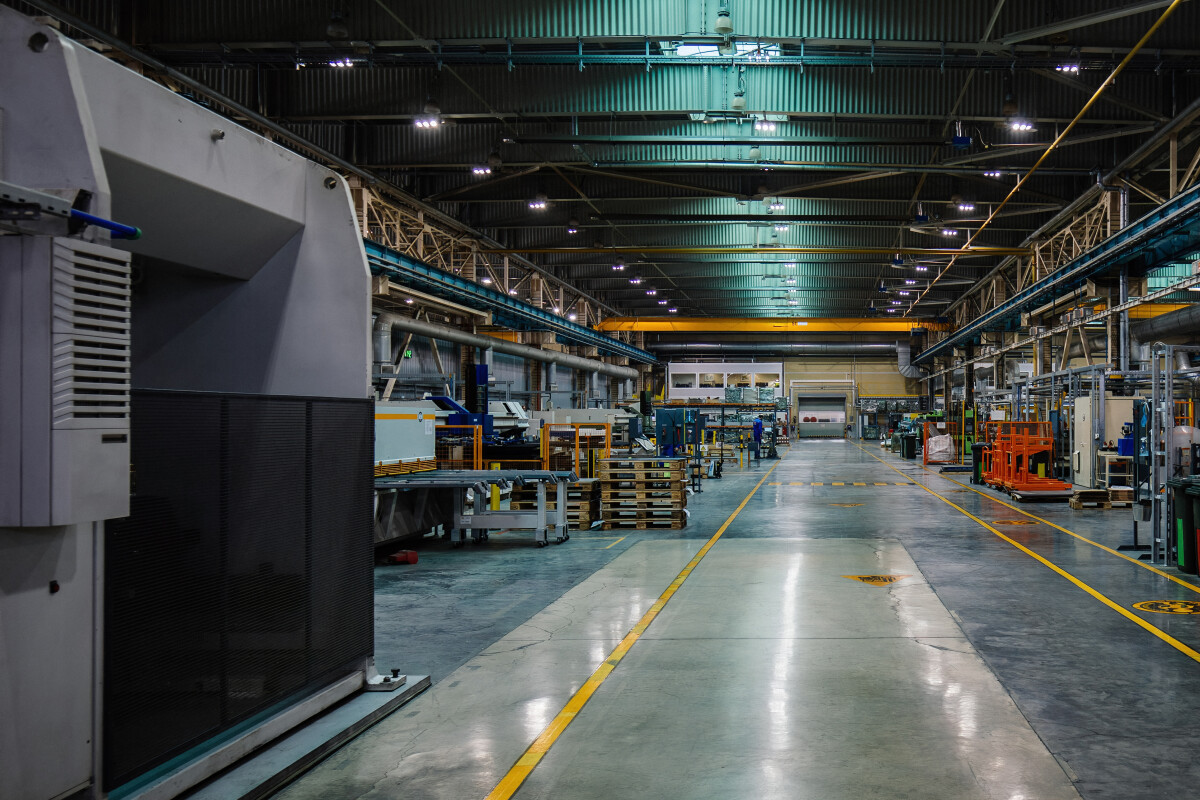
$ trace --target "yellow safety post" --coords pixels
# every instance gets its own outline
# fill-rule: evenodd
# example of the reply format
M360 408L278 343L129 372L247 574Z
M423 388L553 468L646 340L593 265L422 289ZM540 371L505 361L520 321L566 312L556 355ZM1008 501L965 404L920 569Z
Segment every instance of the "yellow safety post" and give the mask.
M500 491L498 487L493 484L490 489L490 508L492 511L496 511L500 510ZM490 469L495 470L499 470L501 465L500 462L490 462Z

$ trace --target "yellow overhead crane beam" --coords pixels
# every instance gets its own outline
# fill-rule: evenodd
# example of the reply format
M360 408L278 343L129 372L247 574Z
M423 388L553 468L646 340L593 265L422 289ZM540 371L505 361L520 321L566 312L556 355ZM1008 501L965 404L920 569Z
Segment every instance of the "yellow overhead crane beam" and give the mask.
M865 255L891 257L898 255L922 257L983 256L1025 256L1033 254L1029 248L976 246L956 248L870 247L709 246L614 246L610 247L540 247L481 249L481 253L500 255L527 254L619 254L652 255L666 254L687 255Z
M938 330L949 330L949 324L908 318L789 318L675 317L639 317L608 317L595 326L600 331L687 333L723 332L729 333L906 333L915 328Z

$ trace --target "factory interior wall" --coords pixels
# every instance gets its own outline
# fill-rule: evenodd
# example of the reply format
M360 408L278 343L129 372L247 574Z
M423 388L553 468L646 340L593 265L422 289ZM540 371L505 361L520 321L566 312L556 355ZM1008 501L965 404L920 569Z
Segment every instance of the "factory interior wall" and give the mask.
M884 357L848 357L839 359L827 358L797 358L784 360L784 379L786 388L792 380L854 380L860 395L903 395L920 393L920 382L906 379L897 371L897 361L894 356Z

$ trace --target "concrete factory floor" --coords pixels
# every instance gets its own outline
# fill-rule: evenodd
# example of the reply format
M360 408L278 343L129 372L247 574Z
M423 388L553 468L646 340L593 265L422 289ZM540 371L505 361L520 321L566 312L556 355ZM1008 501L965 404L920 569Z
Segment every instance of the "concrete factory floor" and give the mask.
M684 531L579 532L565 544L537 550L528 534L506 534L458 551L431 539L420 542L420 564L377 570L377 662L433 676L435 686L285 789L282 798L518 798L880 798L1046 800L1079 797L1130 800L1192 795L1200 779L1200 652L1200 616L1159 615L1131 608L1147 600L1200 600L1200 595L1172 569L1161 574L1108 550L1129 540L1130 511L1071 511L1065 504L1009 506L1000 494L972 491L962 475L942 476L871 446L841 441L800 441L781 460L727 473L690 500L691 521ZM892 576L865 581L846 576Z

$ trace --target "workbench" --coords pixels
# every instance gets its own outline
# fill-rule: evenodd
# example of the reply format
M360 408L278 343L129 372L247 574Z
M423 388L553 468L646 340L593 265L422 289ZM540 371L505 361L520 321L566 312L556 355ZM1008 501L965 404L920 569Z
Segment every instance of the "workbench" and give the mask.
M491 529L532 529L535 533L535 543L539 548L548 544L551 534L557 544L569 540L566 495L566 486L579 480L573 471L525 470L435 470L426 472L375 478L377 503L389 498L394 506L401 492L417 490L447 490L452 494L451 512L444 524L450 535L452 546L461 547L465 542L468 531L476 543L487 540ZM529 511L493 510L489 508L490 489L494 487L503 490L515 486L535 485L537 489L537 508ZM547 492L552 485L557 501L553 510L547 509ZM468 501L467 490L474 490L473 500Z

